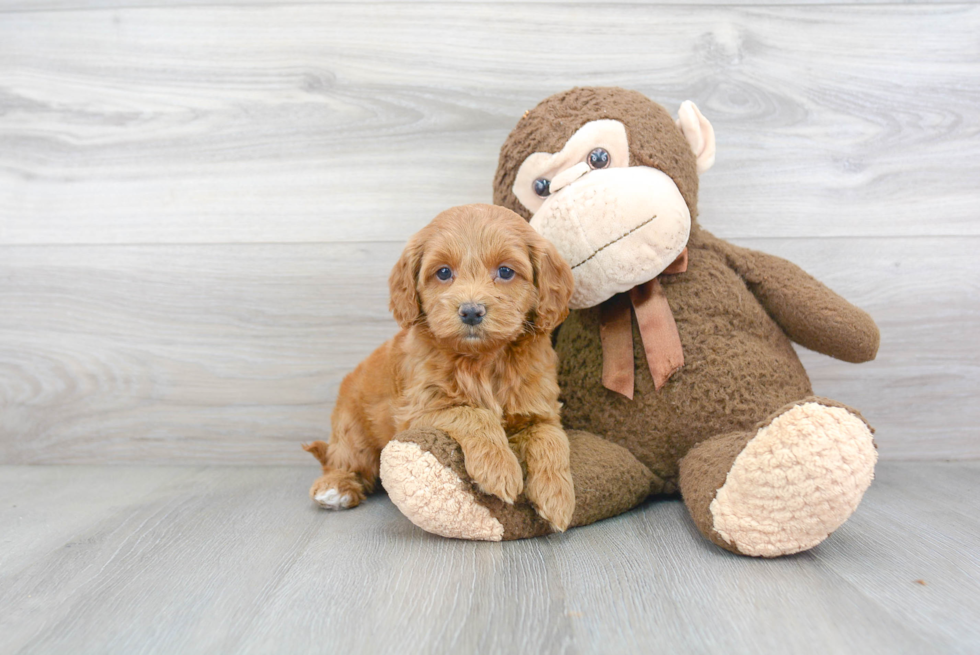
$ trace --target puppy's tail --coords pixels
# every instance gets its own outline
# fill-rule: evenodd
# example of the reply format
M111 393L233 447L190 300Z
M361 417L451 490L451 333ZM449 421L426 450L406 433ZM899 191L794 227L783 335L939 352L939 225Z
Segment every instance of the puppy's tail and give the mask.
M303 449L312 454L321 464L325 469L327 466L327 453L328 443L318 440L308 444L302 444Z

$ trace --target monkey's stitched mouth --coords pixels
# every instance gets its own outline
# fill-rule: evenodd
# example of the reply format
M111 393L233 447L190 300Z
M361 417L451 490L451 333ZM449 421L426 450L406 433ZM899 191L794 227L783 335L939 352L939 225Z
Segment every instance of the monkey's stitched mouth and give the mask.
M572 270L588 262L603 250L612 245L620 241L651 222L658 217L655 215L636 226L620 236L608 242L597 249L585 259L571 267Z

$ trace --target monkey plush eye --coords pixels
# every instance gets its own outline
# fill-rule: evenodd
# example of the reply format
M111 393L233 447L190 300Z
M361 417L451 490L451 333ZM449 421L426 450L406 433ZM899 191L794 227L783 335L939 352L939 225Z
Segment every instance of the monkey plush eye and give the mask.
M515 271L505 266L500 266L497 271L497 274L499 278L506 281L511 279L515 276Z
M589 153L588 162L591 169L602 169L608 167L610 160L610 155L604 148L596 148Z
M451 279L453 274L451 269L447 267L442 267L436 271L436 277L441 281L447 281Z
M546 197L550 195L550 181L543 178L539 178L534 181L533 186L534 192L540 197Z

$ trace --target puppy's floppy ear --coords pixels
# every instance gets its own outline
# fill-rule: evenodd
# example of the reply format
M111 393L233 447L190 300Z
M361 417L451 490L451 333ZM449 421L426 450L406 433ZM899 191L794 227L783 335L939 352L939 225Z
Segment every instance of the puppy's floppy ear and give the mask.
M417 236L412 238L406 246L400 258L393 268L389 278L390 299L389 308L400 327L408 329L421 315L421 306L417 286L419 272L423 250L421 241Z
M573 292L574 284L570 267L551 242L533 230L527 243L534 272L534 282L538 291L538 300L534 322L540 329L547 331L552 330L562 323L569 313L568 304Z

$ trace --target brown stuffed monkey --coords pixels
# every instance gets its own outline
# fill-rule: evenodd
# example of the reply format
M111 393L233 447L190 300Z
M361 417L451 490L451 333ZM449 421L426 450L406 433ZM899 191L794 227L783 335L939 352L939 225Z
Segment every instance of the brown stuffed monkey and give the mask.
M816 397L791 342L851 363L874 359L880 336L871 318L788 261L720 241L696 222L699 176L714 162L715 142L712 127L691 102L682 103L677 119L640 93L617 88L577 88L549 97L523 116L502 147L494 185L494 202L517 212L554 243L572 267L576 287L571 313L557 334L564 423L569 432L576 503L573 527L625 512L651 494L681 494L699 531L722 548L745 555L771 557L807 550L823 540L852 514L873 477L876 454L871 429L858 412L831 400ZM430 430L413 430L397 435L382 454L381 473L384 486L402 513L425 530L446 536L493 540L523 538L551 531L524 498L511 505L477 491L467 476L459 447L444 434Z

